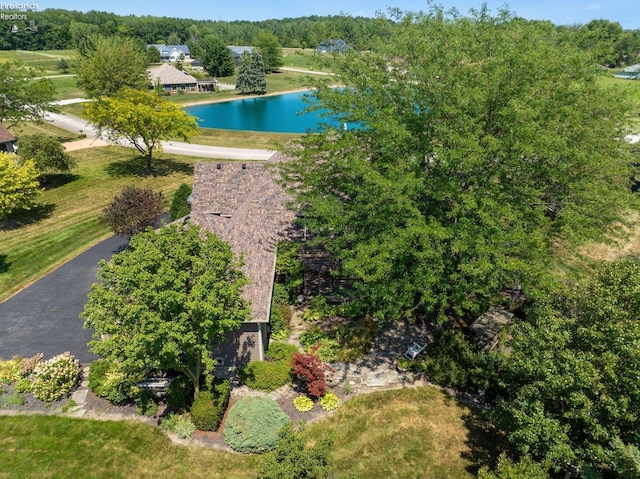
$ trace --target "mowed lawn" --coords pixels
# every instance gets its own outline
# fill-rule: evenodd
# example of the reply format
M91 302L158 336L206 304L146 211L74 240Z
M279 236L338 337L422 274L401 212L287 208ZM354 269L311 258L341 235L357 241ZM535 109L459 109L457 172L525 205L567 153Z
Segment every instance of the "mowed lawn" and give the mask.
M172 195L182 182L192 184L193 165L197 161L211 161L206 159L159 154L153 160L156 176L149 177L143 176L144 160L132 149L111 146L81 150L72 153L80 165L69 174L49 175L51 181L40 199L40 206L31 210L10 215L8 223L0 228L0 302L57 266L111 234L107 226L100 221L101 212L125 186L132 185L151 188L164 193L168 206Z
M346 402L329 418L310 425L307 430L311 442L326 434L335 435L333 455L337 462L337 478L472 479L478 467L486 462L493 463L497 439L482 428L482 423L475 413L435 388L411 388L401 390L380 392L357 397ZM114 422L44 416L0 417L0 478L131 478L256 478L259 457L174 445L155 427L131 422Z

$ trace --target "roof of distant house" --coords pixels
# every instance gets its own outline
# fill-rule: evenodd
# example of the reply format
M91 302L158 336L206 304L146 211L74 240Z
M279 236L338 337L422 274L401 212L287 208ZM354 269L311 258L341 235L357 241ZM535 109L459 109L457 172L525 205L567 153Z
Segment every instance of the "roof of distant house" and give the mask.
M228 46L227 48L231 51L233 58L241 56L244 52L253 53L253 47L247 46Z
M11 142L16 141L16 139L11 133L4 125L0 123L0 143L7 143Z
M180 70L169 64L166 63L159 66L149 68L148 73L151 83L154 84L159 80L162 85L197 84L197 79L185 72Z
M263 164L251 163L244 164L207 162L195 164L191 221L216 234L222 239L229 242L235 255L244 258L243 272L252 282L243 288L243 296L251 302L252 322L268 322L272 291L275 273L276 247L278 241L285 238L292 229L296 214L285 207L291 198L273 179L271 170ZM271 163L284 160L284 155L277 153L268 161Z
M169 56L172 51L176 50L180 51L186 55L189 55L190 53L189 47L186 45L177 45L155 44L150 44L146 48L153 47L159 50L162 56Z

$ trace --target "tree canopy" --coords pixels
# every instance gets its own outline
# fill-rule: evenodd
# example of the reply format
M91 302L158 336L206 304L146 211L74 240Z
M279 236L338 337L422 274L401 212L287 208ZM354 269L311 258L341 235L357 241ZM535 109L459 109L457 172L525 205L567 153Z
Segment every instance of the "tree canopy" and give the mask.
M256 52L250 53L246 51L241 55L236 84L236 88L243 93L255 93L262 94L266 93L266 74L260 53Z
M0 152L0 219L5 219L8 214L18 208L29 209L35 204L40 192L40 185L38 180L39 172L35 164L31 159L20 163L15 155L9 154L5 152Z
M42 73L19 62L2 62L0 66L0 122L8 126L14 125L24 121L42 121L46 113L50 111L56 111L56 107L52 103L55 99L55 88L50 79L37 77Z
M108 264L103 261L98 274L99 282L93 285L82 316L85 320L85 327L94 330L94 339L89 344L90 350L96 354L118 362L124 371L132 373L147 372L151 370L172 370L184 373L192 383L197 393L200 389L201 377L212 371L215 361L210 356L211 345L221 342L228 333L239 328L243 322L250 319L250 308L241 295L241 289L247 282L235 260L229 244L191 224L183 225L172 224L162 228L157 232L150 230L133 236L127 250L115 255Z
M519 285L531 296L544 284L554 244L599 236L634 201L629 189L629 148L621 139L628 105L620 92L601 89L589 59L578 49L565 44L549 23L522 20L503 10L494 18L485 8L469 17L449 16L436 7L428 14L408 14L401 19L392 37L381 42L370 52L353 51L334 57L334 67L344 88L332 88L330 78L317 85L318 108L342 126L308 134L286 151L291 160L280 165L281 176L304 209L305 223L316 239L340 261L343 274L355 281L350 296L360 309L381 318L396 318L423 312L443 320L450 314L477 315L504 289Z
M252 43L258 50L263 60L265 71L269 73L278 71L283 65L282 47L278 38L272 33L264 31L261 31L253 38Z
M79 57L76 61L75 68L78 86L84 90L87 96L94 98L102 96L113 96L126 87L134 89L147 90L149 83L147 72L147 55L142 46L130 38L115 36L106 37L102 36L91 36L83 41L83 49L79 50Z
M18 141L18 152L20 157L24 160L30 159L34 161L38 169L42 175L49 173L57 173L68 172L77 165L76 160L66 152L61 143L56 139L44 134L35 134L33 135L21 136Z
M198 55L204 67L209 73L215 77L224 77L233 75L235 68L235 63L230 50L218 36L214 35L207 35L198 43L197 47Z
M97 127L99 134L114 142L127 142L132 145L145 156L147 173L152 172L152 156L154 151L161 151L161 141L173 138L178 138L186 140L197 133L198 129L196 120L171 102L166 101L154 91L147 92L126 88L119 95L112 97L101 97L99 101L89 103L85 108L86 113L92 123Z
M637 318L640 307L640 258L633 256L602 265L594 278L582 281L566 294L558 294L537 304L527 312L525 320L515 323L507 366L497 378L502 390L493 414L496 423L505 431L510 442L519 453L554 462L558 468L567 462L598 471L614 471L617 477L640 477L640 440L637 434L640 423L640 384L636 378L640 367L640 323Z

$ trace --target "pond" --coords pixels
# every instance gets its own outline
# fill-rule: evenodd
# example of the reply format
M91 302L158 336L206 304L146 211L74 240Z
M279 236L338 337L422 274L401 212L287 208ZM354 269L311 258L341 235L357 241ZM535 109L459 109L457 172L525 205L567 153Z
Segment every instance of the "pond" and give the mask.
M319 112L302 113L307 105L303 100L304 93L291 93L279 95L251 98L208 104L198 105L184 108L186 112L198 118L198 126L208 128L289 133L305 133L309 131L318 131L321 123L331 123L325 118L321 118Z

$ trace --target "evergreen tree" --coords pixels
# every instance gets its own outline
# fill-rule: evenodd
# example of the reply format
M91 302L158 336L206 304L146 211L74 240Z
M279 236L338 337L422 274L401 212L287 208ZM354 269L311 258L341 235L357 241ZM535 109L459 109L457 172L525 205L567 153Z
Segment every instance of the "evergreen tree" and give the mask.
M233 57L230 50L218 36L214 35L207 35L198 46L199 57L206 70L215 77L224 77L233 75L235 68Z
M266 93L267 82L266 81L266 74L261 54L258 52L254 52L251 56L250 81L251 86L254 93L262 94Z
M242 94L243 93L250 91L251 87L250 82L251 75L250 72L252 60L251 59L251 55L246 51L244 51L240 58L238 73L236 83L236 89L240 90Z

